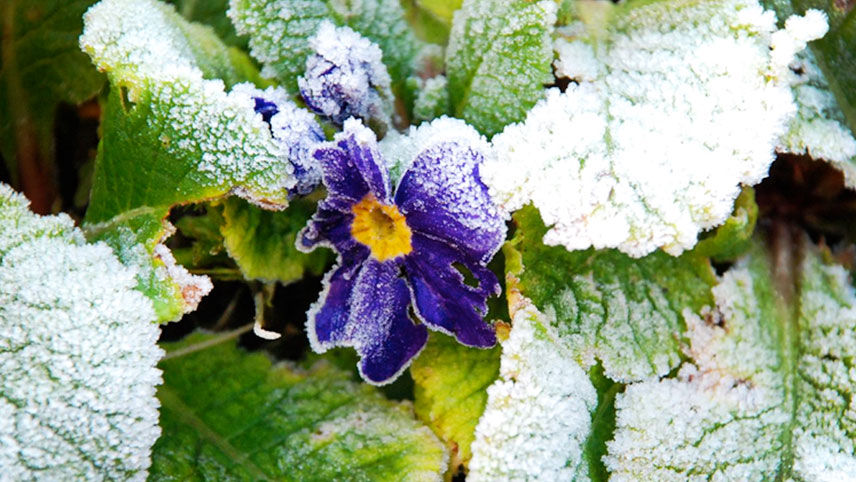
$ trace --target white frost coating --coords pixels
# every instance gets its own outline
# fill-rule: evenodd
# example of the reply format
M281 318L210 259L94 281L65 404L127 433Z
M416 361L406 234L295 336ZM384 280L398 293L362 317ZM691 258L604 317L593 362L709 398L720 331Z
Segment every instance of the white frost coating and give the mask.
M67 215L40 217L28 212L26 199L0 184L0 368L0 463L2 480L145 480L150 461L150 449L160 434L155 387L162 380L156 365L163 352L156 345L159 332L151 302L136 290L135 272L123 266L105 243L88 245Z
M824 76L817 65L811 51L807 49L799 54L791 65L792 75L791 83L797 107L797 114L791 121L785 134L780 138L777 150L781 152L810 155L813 159L823 159L843 172L846 186L856 190L856 138L847 126L846 121Z
M632 384L616 400L617 417L614 440L608 443L609 454L603 459L614 480L767 480L783 474L787 480L852 481L856 472L856 410L852 396L856 380L856 293L844 267L824 265L818 253L809 248L800 267L799 297L795 300L797 325L772 290L770 268L765 262L744 260L727 273L713 290L718 310L697 316L685 312L690 344L684 352L691 360L682 366L676 378Z
M743 264L728 272L713 290L719 311L703 313L703 319L686 311L689 345L685 353L693 360L682 365L677 378L631 384L616 400L617 418L614 439L608 443L608 454L603 460L615 481L644 480L761 480L776 474L780 461L782 447L780 436L790 418L780 373L781 359L776 351L777 341L772 325L777 322L762 310L755 298L752 274ZM768 325L760 324L758 320L769 320Z
M804 21L792 21L784 31L776 32L774 12L764 11L755 0L684 1L618 6L602 39L571 39L559 43L559 70L581 80L598 76L593 80L570 86L564 94L554 89L531 110L524 122L509 126L493 139L498 158L483 169L484 178L498 202L511 212L532 201L550 227L544 243L565 246L568 250L615 247L632 256L640 257L661 247L674 256L695 245L698 231L716 226L727 219L742 184L755 184L766 175L776 143L795 110L788 83L787 65L796 49L819 33L823 15L809 14ZM787 53L770 50L773 41Z
M164 244L157 244L154 248L154 256L159 259L164 263L167 275L173 281L180 287L182 296L184 303L184 313L194 312L204 296L206 296L213 288L213 284L208 276L200 275L193 275L185 268L177 263L171 251Z
M801 352L797 390L801 395L794 428L795 448L794 473L804 480L835 481L856 480L856 402L853 395L856 379L856 293L846 270L840 266L825 266L816 255L806 256L802 266L802 292L800 298L800 336Z
M144 100L152 110L149 116L149 122L163 129L162 139L165 148L178 156L199 152L197 171L186 174L202 183L224 186L244 184L236 193L250 200L261 204L270 199L278 200L283 190L292 188L296 183L283 146L272 138L268 125L255 113L253 99L240 90L226 94L223 81L205 79L186 35L192 29L175 11L173 7L154 0L103 0L88 10L84 17L84 31L80 38L80 46L92 59L99 70L107 72L113 84L127 87L127 99L134 103Z
M382 52L378 46L348 27L337 27L326 19L320 24L317 34L308 41L315 54L306 58L306 73L297 80L301 94L310 108L340 124L350 117L377 120L387 125L391 123L393 97L391 91L391 79L382 60Z
M262 90L249 83L243 83L235 86L231 92L244 94L254 99L261 99L267 102L275 104L277 111L270 119L269 126L274 139L280 143L285 152L285 160L293 165L293 173L298 182L293 191L301 195L308 194L321 183L321 171L319 162L312 155L314 149L325 140L324 134L314 115L305 109L298 107L290 98L284 88L272 86Z
M488 388L488 402L476 428L467 480L541 480L545 481L574 480L587 474L588 467L583 458L583 445L590 431L591 412L597 404L597 394L587 375L563 346L553 328L529 301L524 299L522 307L515 312L510 336L502 345L503 349L499 379Z

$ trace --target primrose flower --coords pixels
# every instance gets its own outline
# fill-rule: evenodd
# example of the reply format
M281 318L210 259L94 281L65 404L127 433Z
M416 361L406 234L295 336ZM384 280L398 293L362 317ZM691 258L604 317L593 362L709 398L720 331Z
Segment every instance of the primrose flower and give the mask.
M337 27L327 20L320 24L317 34L308 41L315 53L307 58L305 75L297 80L300 92L308 107L318 114L329 117L333 122L340 125L350 117L362 118L368 122L376 121L385 126L389 124L392 111L391 77L382 61L382 51L378 46L347 27Z
M484 348L496 344L494 328L483 321L488 296L499 294L499 282L486 265L501 245L505 235L504 220L479 177L479 166L490 151L486 141L462 121L443 117L398 139L391 155L406 164L394 189L373 132L356 119L349 119L334 140L315 151L329 194L297 239L299 249L310 250L319 245L332 247L339 255L338 265L326 275L323 292L308 314L307 327L312 348L319 353L336 346L352 346L360 353L359 373L372 384L389 383L403 371L427 343L427 328L453 335L461 344ZM472 280L465 279L461 267L472 275Z
M317 161L312 156L315 147L325 139L324 133L312 113L299 107L289 99L288 93L280 87L272 87L262 90L248 83L244 83L234 86L233 93L248 96L252 99L254 111L262 116L263 121L267 124L274 139L282 145L286 156L293 169L293 175L298 181L293 190L295 194L304 195L309 194L321 181L320 169Z

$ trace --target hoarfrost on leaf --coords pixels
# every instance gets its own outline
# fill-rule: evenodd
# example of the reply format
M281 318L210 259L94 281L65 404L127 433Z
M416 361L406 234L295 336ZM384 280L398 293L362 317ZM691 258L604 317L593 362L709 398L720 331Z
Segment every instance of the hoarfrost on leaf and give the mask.
M808 48L798 55L791 65L792 75L791 83L797 107L797 114L791 121L785 134L781 137L777 146L777 151L798 154L807 154L815 159L823 159L842 171L846 185L852 189L856 189L856 139L850 130L825 77L817 65L813 53Z
M142 206L159 206L187 202L188 193L202 191L207 197L231 191L255 203L272 207L286 204L285 193L296 185L286 146L274 139L269 127L255 110L255 100L243 89L234 89L227 94L224 79L232 86L245 77L234 63L230 51L201 26L187 23L175 11L173 7L154 0L103 0L86 12L84 32L80 38L81 47L100 70L106 71L115 90L123 90L121 101L107 108L121 108L126 123L143 122L143 130L135 133L135 143L151 142L172 159L181 159L178 172L158 166L145 170L167 173L164 186L157 177L139 174L138 185L118 186L95 182L87 221L102 222L117 214L116 209L106 205L129 197L125 210ZM120 134L105 131L103 150L111 149L104 156L131 156L130 152L120 153L116 141ZM110 129L120 129L122 122L111 122ZM97 168L104 170L108 168L102 160ZM156 163L158 159L153 155L148 164ZM151 185L160 189L146 189Z
M476 428L468 480L573 480L586 476L588 468L584 460L583 445L591 429L591 413L597 405L597 394L587 375L560 338L554 324L527 299L517 296L512 317L513 327L507 340L502 343L502 354L499 380L489 387L487 406Z
M106 243L88 244L66 215L39 217L29 212L26 199L0 184L0 363L0 467L8 480L71 479L101 480L105 479L144 480L150 463L150 450L160 434L155 386L161 382L160 372L155 366L162 353L156 344L159 332L151 302L136 289L135 272L121 264Z
M483 174L495 197L507 210L515 210L532 201L551 229L544 237L545 244L565 246L568 250L615 247L637 258L661 247L674 256L694 246L699 231L717 226L728 217L742 184L753 185L766 175L776 145L795 109L789 86L788 65L804 43L825 33L825 15L814 10L777 31L773 12L764 11L755 0L704 2L684 1L628 3L614 7L605 26L573 26L557 42L559 73L579 81L562 93L553 88L529 113L525 121L508 127L493 139L498 159L484 166Z
M817 252L809 248L798 269L797 298L789 301L797 308L788 307L773 287L771 270L781 269L770 266L763 251L756 250L725 274L714 292L717 308L698 315L686 312L689 342L685 353L690 359L680 369L676 378L641 382L629 386L616 400L617 420L615 435L604 461L616 480L685 480L688 473L725 480L755 480L779 477L801 480L844 480L856 472L856 455L853 444L856 428L850 400L856 376L851 364L856 351L856 294L843 267L825 265Z

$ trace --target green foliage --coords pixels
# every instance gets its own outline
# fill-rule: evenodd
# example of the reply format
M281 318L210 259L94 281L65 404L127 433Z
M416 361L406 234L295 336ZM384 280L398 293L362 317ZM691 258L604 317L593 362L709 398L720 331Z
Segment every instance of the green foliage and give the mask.
M104 83L103 76L93 69L90 60L77 48L77 38L82 29L82 15L94 0L5 0L0 7L0 123L0 153L6 161L14 184L35 182L34 175L39 171L48 178L51 174L54 153L53 136L55 110L60 102L78 104L94 96ZM23 178L18 176L25 173L30 176Z
M170 0L170 3L174 4L177 10L183 17L192 22L196 22L207 25L212 27L219 38L228 45L243 48L247 48L247 41L245 37L239 37L231 21L227 15L227 11L229 7L229 0Z
M223 479L268 480L424 480L439 477L445 469L446 457L445 449L428 428L416 421L408 404L387 401L374 388L350 381L350 375L321 360L305 371L286 364L273 365L264 354L245 354L230 343L221 343L193 352L194 346L212 340L208 335L196 334L167 347L169 353L160 366L164 372L164 385L157 391L162 403L161 420L164 434L155 446L151 474L152 479Z
M533 1L521 0L467 0L455 14L447 52L447 74L453 114L457 117L462 118L488 137L502 130L505 125L522 120L528 111L543 95L543 86L553 81L551 65L553 59L551 31L556 19L556 5L550 0Z
M554 313L560 334L576 347L576 355L584 366L590 366L596 357L602 363L605 374L615 380L624 382L668 374L680 361L681 340L678 335L684 331L682 312L686 309L694 312L711 303L710 289L717 280L707 260L691 251L677 258L658 251L638 260L614 250L568 251L562 247L545 246L540 241L547 230L534 207L528 206L514 215L516 235L504 248L508 276L517 278L516 286L522 296L530 299L540 311Z
M462 346L449 336L432 334L427 345L410 369L415 384L414 407L417 416L429 426L449 447L452 457L450 469L454 474L458 466L467 464L472 456L470 446L475 436L474 429L483 412L487 398L486 388L497 379L499 368L500 347L484 350Z
M265 281L278 281L286 284L300 279L307 273L319 276L330 261L329 250L317 250L310 253L302 253L295 248L296 235L304 226L315 210L315 203L301 199L293 200L286 211L276 212L262 210L240 199L232 198L224 201L222 214L223 220L221 230L225 246L229 254L238 265L247 279L255 279Z
M405 18L405 13L398 0L366 0L358 2L344 2L332 0L231 0L230 15L239 33L249 36L250 53L264 65L262 72L265 77L275 79L291 90L296 90L297 78L304 71L306 58L311 51L308 41L315 33L322 20L330 19L339 25L346 25L379 45L383 53L383 59L392 78L394 89L399 90L411 72L413 60L423 45L413 34Z

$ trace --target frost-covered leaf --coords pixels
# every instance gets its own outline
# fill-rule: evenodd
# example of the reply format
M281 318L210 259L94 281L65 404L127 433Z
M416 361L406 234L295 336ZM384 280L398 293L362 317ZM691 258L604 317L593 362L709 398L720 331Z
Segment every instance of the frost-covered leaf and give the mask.
M313 36L324 19L332 19L339 25L347 26L379 45L383 53L383 59L390 72L394 85L400 85L409 75L412 67L411 63L423 44L412 33L405 19L403 10L398 0L365 0L353 2L334 0L230 0L229 14L239 33L249 36L250 53L263 65L262 74L265 78L276 79L285 86L293 90L297 87L296 77L304 71L306 59L312 52L308 39Z
M856 375L852 365L856 350L856 294L843 267L824 265L815 249L809 248L793 273L786 264L790 260L778 256L778 265L771 266L765 253L758 249L729 271L714 290L717 308L703 312L701 317L687 312L689 345L684 349L690 358L673 378L630 385L617 399L617 429L605 461L616 480L685 480L688 475L723 480L755 480L779 478L787 480L848 480L856 471L856 418L853 414L852 398ZM775 278L795 282L796 294L791 298L776 290Z
M419 84L413 108L413 116L415 120L422 121L429 121L447 114L451 110L448 87L448 82L445 76L439 75L422 81L417 81Z
M450 337L432 335L427 345L409 368L414 381L414 407L417 416L432 428L439 437L446 442L452 457L450 469L454 475L460 465L467 465L472 455L470 448L475 436L474 429L484 410L487 399L486 388L497 379L499 368L499 347L484 350L463 346Z
M595 389L586 373L575 359L575 355L561 339L555 325L534 307L529 300L511 295L510 301L513 327L507 340L502 343L502 355L499 380L488 388L487 406L476 428L467 480L476 481L508 480L587 480L588 466L584 445L591 429L591 412L595 410L598 398Z
M551 82L552 43L551 34L556 18L556 4L551 0L530 1L526 0L467 0L455 14L447 52L447 65L448 87L451 98L452 111L456 117L462 118L488 137L500 131L507 124L522 120L528 110L544 95L543 85Z
M82 28L82 14L95 0L5 0L0 7L0 37L2 41L0 55L0 152L7 163L13 182L27 188L27 183L37 182L38 172L47 180L53 174L50 168L54 155L53 135L55 110L60 102L80 103L94 96L103 85L104 79L92 66L86 56L77 49L77 38ZM39 199L40 203L50 203L52 199ZM41 205L41 209L50 210L50 205Z
M181 354L196 344L212 340L210 336L197 334L179 343L169 345L167 358L160 365L164 372L164 385L157 391L162 403L161 422L164 433L154 448L152 477L177 479L312 480L440 480L446 467L447 455L442 444L428 428L415 420L410 404L388 401L372 387L350 381L350 374L321 361L305 371L286 363L273 365L265 355L244 353L230 343L223 343L186 354Z
M852 189L856 189L856 139L851 131L823 74L815 62L815 56L809 49L799 54L791 67L794 72L792 86L797 108L796 116L789 123L787 131L780 140L776 150L780 152L810 155L813 159L822 159L830 163L843 173L845 184Z
M107 72L112 86L104 113L103 130L87 217L88 230L111 243L122 254L128 246L144 245L151 259L141 274L152 282L151 290L158 292L156 307L160 320L176 319L184 312L193 310L201 293L207 292L203 279L191 277L178 266L171 266L171 254L159 244L171 233L171 225L158 225L173 205L212 199L233 193L267 207L281 208L286 204L287 190L296 187L290 139L276 138L262 114L256 112L255 89L245 83L227 93L226 88L257 77L247 56L223 44L208 27L186 22L168 5L152 0L104 0L87 12L80 44L100 70ZM138 226L147 226L144 237ZM146 256L134 256L143 263ZM135 236L131 242L122 241Z
M560 334L569 351L587 370L596 363L601 363L608 378L624 382L666 375L680 363L680 334L685 330L681 312L687 307L694 312L711 303L710 288L716 281L708 260L691 251L677 258L658 251L638 260L614 250L569 252L562 247L545 246L540 241L547 229L533 207L529 206L515 214L516 236L505 246L506 268L514 287L541 311L556 322L555 330Z
M543 242L571 249L616 248L638 258L661 247L675 256L695 245L698 232L726 221L742 185L753 185L766 175L776 145L795 109L789 86L789 63L806 42L825 33L826 22L817 10L789 22L786 29L777 31L773 12L763 10L756 0L731 0L714 2L678 1L630 2L616 6L598 1L607 11L586 26L579 22L565 28L557 44L557 74L576 80L563 93L554 88L529 113L524 122L510 126L493 139L498 158L495 163L485 165L481 173L498 201L513 211L532 201L551 228Z
M222 212L223 222L221 228L224 244L229 254L236 262L246 278L287 283L299 280L306 272L317 276L321 274L329 261L329 253L325 251L317 251L310 253L301 253L295 246L296 235L304 226L315 210L314 203L299 199L293 200L285 211L277 212L262 210L240 199L232 198L225 201Z
M88 244L67 215L39 217L29 212L25 198L0 184L0 368L0 478L11 480L144 480L150 461L150 450L160 432L154 386L162 380L155 366L162 353L156 344L159 334L151 301L136 290L135 273L121 263L105 243Z

